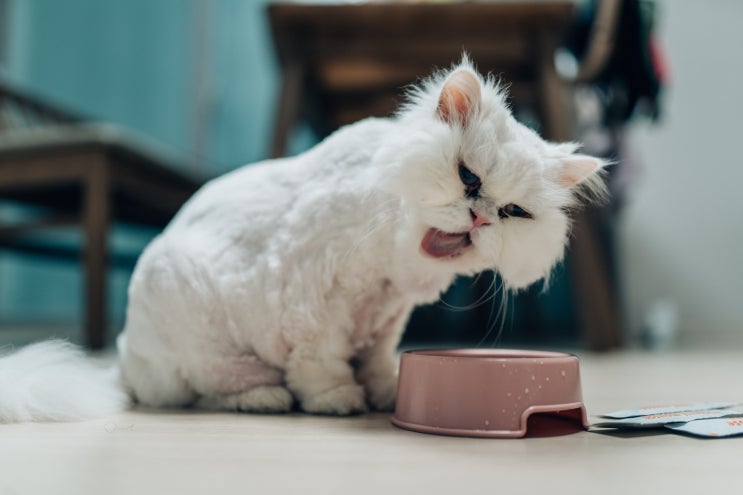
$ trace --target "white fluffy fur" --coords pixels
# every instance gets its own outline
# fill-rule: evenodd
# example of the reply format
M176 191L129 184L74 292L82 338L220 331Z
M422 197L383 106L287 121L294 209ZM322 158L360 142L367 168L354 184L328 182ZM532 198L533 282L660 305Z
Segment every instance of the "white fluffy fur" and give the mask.
M63 341L48 341L29 346L0 358L0 422L73 420L112 414L122 409L128 402L128 398L118 383L118 374L116 370L102 370L86 360L80 350Z
M603 164L595 159L574 154L575 145L547 143L512 117L495 82L478 77L466 59L459 66L431 78L412 94L408 105L393 119L368 119L342 129L311 150L293 158L265 162L245 167L212 181L196 194L142 254L130 283L126 327L119 340L122 376L127 390L138 402L153 406L195 405L206 408L269 412L289 411L295 399L304 411L328 414L348 414L372 408L389 410L394 404L396 381L396 347L413 306L436 300L456 276L496 268L510 289L522 288L544 277L562 257L570 226L565 210L575 202L575 184L601 187L591 174ZM472 244L457 257L433 258L421 250L422 239L431 228L450 233L470 232ZM460 159L483 180L480 197L467 198L457 170ZM474 77L479 91L466 95L444 95L449 77ZM498 209L512 202L528 210L534 218L499 218ZM471 208L486 216L490 224L473 228ZM441 104L465 103L468 107L436 112ZM459 84L453 90L470 91L472 84Z

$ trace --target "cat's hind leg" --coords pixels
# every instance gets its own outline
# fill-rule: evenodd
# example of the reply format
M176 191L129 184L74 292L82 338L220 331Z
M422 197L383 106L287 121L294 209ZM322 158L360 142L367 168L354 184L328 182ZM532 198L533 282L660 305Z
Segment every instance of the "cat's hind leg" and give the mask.
M141 404L152 407L182 407L191 404L196 397L195 393L184 378L178 367L162 356L151 357L135 352L125 344L125 337L123 333L119 338L119 349L121 353L121 368L122 380L130 395Z
M206 409L266 413L276 413L287 412L292 409L294 398L290 391L284 386L284 378L281 370L270 365L251 353L241 355L225 356L200 356L199 365L190 368L190 379L200 396L195 403L196 407Z

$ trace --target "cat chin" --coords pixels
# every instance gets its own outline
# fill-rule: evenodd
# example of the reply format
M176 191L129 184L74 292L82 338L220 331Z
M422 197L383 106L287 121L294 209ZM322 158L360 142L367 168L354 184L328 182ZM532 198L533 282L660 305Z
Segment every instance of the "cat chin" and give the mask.
M441 256L429 253L423 246L423 241L419 246L419 254L426 261L429 268L454 275L472 276L488 270L492 270L500 274L506 289L514 291L523 290L545 278L556 261L552 261L547 268L543 269L533 264L527 264L517 269L516 265L520 265L515 259L513 263L505 263L505 269L501 271L498 255L490 249L483 251L482 246L492 246L494 242L485 239L481 239L479 233L473 233L471 240L467 245L453 254Z
M545 279L545 273L514 273L510 271L502 272L492 260L485 260L472 245L469 249L456 256L434 258L427 254L421 250L421 255L429 262L428 267L438 270L441 274L446 273L451 275L474 276L485 271L491 270L499 274L502 278L505 289L516 292L523 290L540 281Z

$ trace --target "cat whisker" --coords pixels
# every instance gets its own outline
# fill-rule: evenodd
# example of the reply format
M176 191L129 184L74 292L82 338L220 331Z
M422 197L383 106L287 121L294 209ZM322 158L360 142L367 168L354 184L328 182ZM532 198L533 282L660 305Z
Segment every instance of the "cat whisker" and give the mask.
M492 303L488 326L488 330L478 343L476 347L479 347L483 345L492 333L500 319L499 328L494 341L492 347L496 346L502 335L505 324L509 296L509 292L505 287L505 285L502 280L499 286L495 289L495 279L491 285L494 289L491 299ZM493 318L493 313L495 309L496 296L499 291L501 294L501 301L495 318Z
M479 281L484 272L479 272L475 277L470 286L470 287L474 287ZM489 286L488 291L490 288ZM492 284L491 285L492 287Z
M494 290L491 294L490 290L494 288L495 282L495 277L491 282L491 283L481 296L474 302L464 306L459 306L453 305L445 301L440 297L439 302L445 309L453 311L466 311L474 309L488 302L496 296L498 290Z

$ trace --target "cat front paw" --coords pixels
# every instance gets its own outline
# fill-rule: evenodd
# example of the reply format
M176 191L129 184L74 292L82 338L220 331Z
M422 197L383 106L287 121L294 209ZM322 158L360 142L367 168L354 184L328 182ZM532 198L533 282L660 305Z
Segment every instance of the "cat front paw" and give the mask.
M373 409L379 411L393 411L395 408L397 389L397 378L394 374L389 376L381 376L367 381L365 384L367 390L368 400Z
M364 390L361 386L354 384L344 384L307 398L301 402L302 409L306 412L317 414L336 415L346 415L362 413L367 411Z

